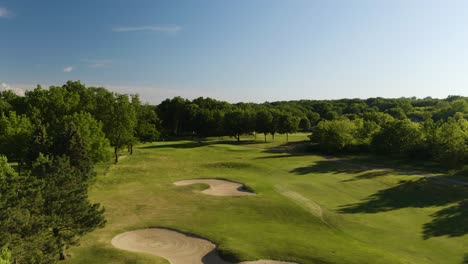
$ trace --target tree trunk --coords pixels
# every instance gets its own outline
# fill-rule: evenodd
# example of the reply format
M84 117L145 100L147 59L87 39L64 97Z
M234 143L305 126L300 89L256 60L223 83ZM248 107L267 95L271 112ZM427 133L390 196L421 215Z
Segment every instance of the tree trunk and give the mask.
M240 142L240 135L238 133L237 138L237 142Z
M267 141L266 139L267 135L268 134L264 133L264 140L265 144Z
M286 141L288 142L288 133L286 133L286 138L287 140Z
M53 234L56 239L57 239L57 243L59 248L59 260L65 260L65 255L63 251L64 246L61 239L60 234L60 233L59 229L55 228L53 228Z
M175 120L174 127L174 131L173 131L176 136L178 135L178 132L179 120Z
M274 133L272 133L272 139L274 142Z
M118 149L116 146L114 149L115 160L115 164L119 163L118 162Z
M134 154L133 153L133 144L130 144L130 155Z

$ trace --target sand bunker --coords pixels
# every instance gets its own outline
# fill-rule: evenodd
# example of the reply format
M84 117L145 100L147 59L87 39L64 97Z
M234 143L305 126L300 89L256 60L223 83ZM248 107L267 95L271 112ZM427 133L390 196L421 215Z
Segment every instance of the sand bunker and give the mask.
M221 259L217 253L215 244L207 240L183 234L172 230L157 228L144 229L122 233L112 239L112 245L118 248L131 251L147 253L165 258L172 264L232 264ZM293 262L288 262L269 260L258 260L254 261L241 262L240 264L286 264Z
M254 193L248 192L243 190L243 185L239 183L232 182L224 180L214 179L194 179L192 180L185 180L179 181L174 183L175 185L180 186L190 185L199 183L208 184L210 187L207 189L202 191L202 193L210 195L219 196L239 196L254 195Z

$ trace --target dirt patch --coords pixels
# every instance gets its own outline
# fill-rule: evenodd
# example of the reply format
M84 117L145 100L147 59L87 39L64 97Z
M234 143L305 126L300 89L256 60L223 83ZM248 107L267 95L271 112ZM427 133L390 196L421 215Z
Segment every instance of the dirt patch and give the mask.
M201 183L204 184L208 184L210 187L207 189L200 192L208 195L221 196L241 196L254 195L254 193L246 191L244 186L239 183L229 181L217 179L194 179L190 180L184 180L173 183L178 186L183 186Z
M124 250L147 253L167 259L172 264L233 264L220 258L217 252L215 244L207 240L164 228L150 228L122 233L113 238L111 242L113 246ZM249 261L238 263L241 264L288 264L293 262L288 262L269 260L259 260L255 261Z

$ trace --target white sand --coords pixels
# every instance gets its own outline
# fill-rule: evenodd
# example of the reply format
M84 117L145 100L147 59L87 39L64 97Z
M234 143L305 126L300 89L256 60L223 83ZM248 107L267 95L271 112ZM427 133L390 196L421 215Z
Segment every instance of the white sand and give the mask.
M194 179L190 180L184 180L173 183L178 186L182 186L195 184L200 183L208 184L210 187L207 189L201 192L208 195L221 196L241 196L254 195L254 193L249 192L241 190L243 186L242 184L223 180L215 179Z
M122 233L113 238L111 242L113 246L124 250L147 253L165 258L172 264L232 264L221 259L217 253L215 244L207 240L186 235L172 230L157 228L144 229ZM255 261L249 261L238 263L241 264L292 264L292 262L288 262L269 260L259 260Z

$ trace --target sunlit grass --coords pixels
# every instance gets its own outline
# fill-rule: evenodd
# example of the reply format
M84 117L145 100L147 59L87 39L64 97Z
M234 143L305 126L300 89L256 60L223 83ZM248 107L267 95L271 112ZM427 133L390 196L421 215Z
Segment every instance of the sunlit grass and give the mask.
M201 236L217 243L222 254L230 260L279 259L309 263L461 263L468 247L468 234L450 236L450 232L440 235L424 237L424 226L434 220L434 214L466 198L463 193L452 199L448 198L455 191L448 186L434 186L415 176L386 172L360 170L334 163L319 156L309 155L284 146L285 136L277 135L274 142L263 143L263 135L258 135L256 142L253 137L244 137L239 144L233 140L227 144L220 144L214 141L231 139L227 138L211 138L201 143L189 141L163 142L142 145L135 148L134 155L123 158L118 165L102 164L98 166L98 177L90 191L90 196L93 201L102 203L106 208L107 226L83 237L80 245L69 250L70 258L67 263L167 263L162 259L150 255L127 252L113 248L109 241L117 234L126 231L149 227L168 227ZM204 185L176 187L172 182L194 178L224 178L244 183L258 195L245 197L217 197L205 195L198 192ZM289 135L290 142L307 140L306 134ZM435 188L437 195L432 197L430 192ZM405 186L401 181L411 181Z

